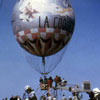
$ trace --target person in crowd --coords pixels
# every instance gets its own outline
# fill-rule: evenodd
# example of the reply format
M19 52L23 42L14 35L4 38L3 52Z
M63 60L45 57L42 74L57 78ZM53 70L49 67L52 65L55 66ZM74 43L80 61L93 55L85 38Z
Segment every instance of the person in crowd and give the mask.
M47 84L47 80L48 80L46 76L44 76L44 84Z
M7 100L7 98L3 99L1 100Z
M61 82L66 83L68 82L63 78L61 81Z
M16 95L14 100L17 100L17 96Z
M21 100L20 96L13 96L9 99L12 100ZM6 99L5 98L5 100L6 100Z
M77 93L75 92L71 93L73 94L73 100L80 100L78 91Z
M40 79L40 84L43 84L43 80L41 76Z
M33 94L35 95L28 100L37 100L37 98L35 94Z
M94 96L95 95L93 91L89 92L87 92L89 96L89 100L96 100Z
M4 99L7 100L7 98Z
M60 81L61 83L61 77L60 77L56 75L56 77L54 78L55 84L55 88Z
M48 80L47 79L48 84L48 88L51 87L52 87L53 80L51 76L50 76Z
M60 81L62 82L58 85L65 86L67 85L67 82L64 78Z
M25 90L26 94L25 92L23 96L24 98L24 100L37 100L37 98L35 94L35 91L31 89L31 88L28 84L26 87L25 85Z
M57 100L56 96L54 96L52 100Z
M94 97L96 100L100 100L100 92L99 88L95 88L93 89Z
M43 81L42 77L40 77L40 87L42 90Z
M20 96L16 96L16 98L17 100L21 100Z
M72 97L69 96L69 100L72 100Z
M67 100L66 95L65 97L64 93L61 99L62 100Z
M16 100L15 96L13 96L9 99L12 100Z
M58 82L61 82L61 78L62 77L58 76Z
M51 97L50 93L47 93L47 100L52 100L52 95Z
M40 100L46 100L46 98L44 94L42 95Z

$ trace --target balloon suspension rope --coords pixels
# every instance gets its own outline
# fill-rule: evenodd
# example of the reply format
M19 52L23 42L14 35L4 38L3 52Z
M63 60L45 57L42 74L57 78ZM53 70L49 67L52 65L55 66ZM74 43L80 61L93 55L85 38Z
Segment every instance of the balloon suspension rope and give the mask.
M45 57L42 57L42 61L44 67L45 65Z
M42 57L42 63L44 67L44 75L45 73L45 57Z

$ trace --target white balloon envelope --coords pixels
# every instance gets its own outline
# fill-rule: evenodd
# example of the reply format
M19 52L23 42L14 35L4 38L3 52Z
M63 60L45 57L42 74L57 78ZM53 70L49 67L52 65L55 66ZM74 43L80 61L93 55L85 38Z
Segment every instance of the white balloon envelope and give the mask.
M46 63L47 59L45 58L51 58L53 63L52 55L53 56L59 55L60 57L61 58L57 57L54 59L61 59L62 55L61 51L65 51L63 50L62 50L68 43L72 36L74 29L75 22L75 18L73 12L73 10L68 0L18 0L13 10L12 19L12 26L14 34L16 38L16 39L22 48L24 48L24 50L28 52L25 53L29 53L26 55L30 55L30 56L26 58L33 60L32 59L34 60L31 62L37 63L36 62L34 62L35 57L36 58L38 63L42 56L42 60L40 60L41 64L39 64L45 67L38 67L39 63L37 64L35 68L41 73L48 73L52 70L48 70L48 71L45 69L50 67L46 67ZM55 60L54 63L51 65L48 63L47 62L47 66L49 64L51 66L57 65L57 64L55 65ZM33 58L29 57L33 55L34 59ZM39 68L43 68L43 70L39 71L41 69ZM49 68L53 70L54 66L53 68ZM58 61L57 63L60 61L58 60L56 61Z

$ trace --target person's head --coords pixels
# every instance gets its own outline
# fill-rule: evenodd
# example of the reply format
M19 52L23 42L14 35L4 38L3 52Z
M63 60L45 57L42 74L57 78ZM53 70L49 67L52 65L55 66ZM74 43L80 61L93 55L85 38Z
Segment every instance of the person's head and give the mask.
M69 96L69 100L72 100L71 96Z
M7 98L4 99L7 100Z
M63 96L65 96L64 93Z
M25 85L25 91L29 94L31 92L31 88L28 84L26 87Z
M12 96L9 98L14 100L15 98L15 96Z
M75 96L75 92L73 92L72 95Z
M15 98L13 95L11 98Z
M44 93L43 96L44 97L45 97Z
M51 75L49 78L50 79L52 79Z
M20 96L18 95L15 97L20 98Z
M49 92L48 94L47 92L47 97L50 96Z

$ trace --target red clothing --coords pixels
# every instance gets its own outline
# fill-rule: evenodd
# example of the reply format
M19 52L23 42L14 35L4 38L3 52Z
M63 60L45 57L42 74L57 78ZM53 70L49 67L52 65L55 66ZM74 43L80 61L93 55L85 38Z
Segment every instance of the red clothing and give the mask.
M48 80L48 87L52 87L52 83L53 81L52 80Z
M55 77L54 81L57 83L59 82L59 77Z

